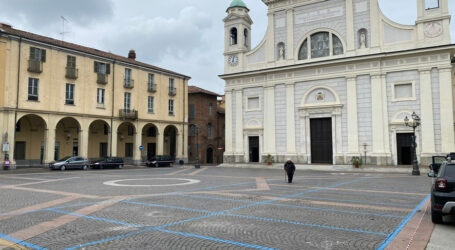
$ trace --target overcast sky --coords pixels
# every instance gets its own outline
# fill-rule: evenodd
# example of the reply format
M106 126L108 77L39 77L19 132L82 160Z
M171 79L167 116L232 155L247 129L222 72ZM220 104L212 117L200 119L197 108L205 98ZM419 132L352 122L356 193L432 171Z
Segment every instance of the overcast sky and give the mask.
M10 24L15 28L50 37L61 39L62 25L61 15L69 21L65 28L65 41L67 41L126 56L130 49L136 50L138 60L191 76L190 85L194 85L222 94L224 90L224 82L217 77L223 73L224 28L222 20L226 15L225 10L232 0L76 0L0 0L0 22L5 22ZM387 17L402 24L414 24L416 17L416 0L379 0L381 8ZM253 20L252 42L254 47L263 39L267 26L266 7L261 0L244 0L250 10L250 15ZM450 14L455 15L455 0L449 0ZM452 21L452 40L455 41L455 25Z

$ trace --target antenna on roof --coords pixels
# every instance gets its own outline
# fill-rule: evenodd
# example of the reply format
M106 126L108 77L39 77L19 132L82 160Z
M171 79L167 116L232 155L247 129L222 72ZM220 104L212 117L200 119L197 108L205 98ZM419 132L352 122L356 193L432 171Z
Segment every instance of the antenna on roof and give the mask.
M70 22L63 16L59 17L62 19L62 32L58 33L62 35L62 43L64 40L65 34L69 33L71 32L65 32L65 22L69 22L68 23Z

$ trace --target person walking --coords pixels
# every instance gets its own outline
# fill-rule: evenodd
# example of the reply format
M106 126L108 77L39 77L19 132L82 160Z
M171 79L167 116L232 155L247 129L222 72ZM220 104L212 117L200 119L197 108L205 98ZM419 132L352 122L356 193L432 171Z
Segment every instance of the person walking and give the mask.
M292 183L292 180L294 175L295 169L296 169L294 163L290 160L292 159L288 159L286 163L284 165L284 170L285 170L288 177L288 183Z

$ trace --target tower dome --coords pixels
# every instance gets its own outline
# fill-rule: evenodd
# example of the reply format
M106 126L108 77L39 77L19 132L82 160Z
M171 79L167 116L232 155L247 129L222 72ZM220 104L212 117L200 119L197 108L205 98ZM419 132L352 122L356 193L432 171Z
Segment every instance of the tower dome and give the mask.
M229 8L238 7L242 7L248 9L245 3L241 0L233 0L229 7L228 6L228 10Z

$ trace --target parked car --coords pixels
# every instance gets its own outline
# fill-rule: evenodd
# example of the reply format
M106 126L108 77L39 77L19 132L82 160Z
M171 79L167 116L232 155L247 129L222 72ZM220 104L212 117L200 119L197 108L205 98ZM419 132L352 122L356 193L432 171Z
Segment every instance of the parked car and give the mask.
M172 167L173 165L175 160L174 159L172 156L156 156L152 157L147 161L145 163L147 167L161 167L168 166Z
M49 164L49 168L52 170L59 170L63 171L71 169L78 169L87 170L90 164L88 160L88 159L78 156L75 156L71 157L66 157L59 160L55 162Z
M449 160L442 163L437 176L433 182L431 193L431 215L433 223L438 224L443 222L443 215L455 214L455 158L449 158Z
M91 166L91 168L99 169L110 168L116 168L120 169L123 168L124 163L123 158L117 157L107 157L105 158L92 161Z
M443 162L447 161L447 157L445 156L433 156L432 158L432 162L429 166L430 171L428 174L429 177L434 177L438 175L440 167Z

